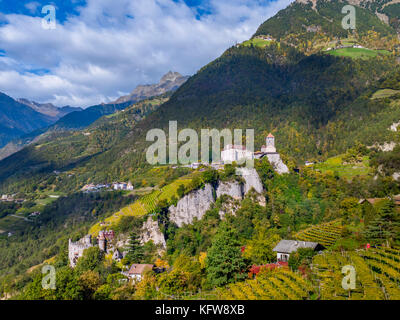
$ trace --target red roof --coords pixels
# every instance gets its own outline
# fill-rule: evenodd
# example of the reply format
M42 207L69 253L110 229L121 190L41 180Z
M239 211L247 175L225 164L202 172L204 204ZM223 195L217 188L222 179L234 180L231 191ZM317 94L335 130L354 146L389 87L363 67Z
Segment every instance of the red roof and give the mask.
M154 265L150 264L133 264L130 269L128 273L131 274L143 274L144 271L153 269Z
M266 137L269 138L273 138L275 137L271 134L273 133L268 133L270 134Z

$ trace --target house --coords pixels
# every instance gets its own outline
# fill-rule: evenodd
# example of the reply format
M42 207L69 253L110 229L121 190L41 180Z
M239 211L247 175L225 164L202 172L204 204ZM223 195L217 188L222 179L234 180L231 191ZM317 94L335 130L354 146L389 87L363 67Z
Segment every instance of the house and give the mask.
M34 212L29 215L31 217L35 217L40 215L41 213L37 211Z
M142 280L143 277L145 272L154 268L154 265L152 264L133 264L127 273L127 276L131 279L138 282Z
M273 251L277 253L277 261L286 262L290 261L289 260L290 254L297 251L298 249L303 248L310 248L314 250L315 251L319 251L324 249L324 247L318 243L314 242L310 242L294 240L281 240L273 250Z
M127 190L132 191L134 189L132 183L129 181L128 183L124 182L117 182L112 184L112 188L115 190Z
M360 199L358 203L361 204L367 203L367 202L372 205L373 205L379 202L380 201L386 199L384 198L369 198L365 199Z
M400 206L400 194L398 195L393 196L393 200L396 206Z
M114 190L126 190L127 186L127 183L123 182L116 182L118 183L113 183L112 187L113 187Z

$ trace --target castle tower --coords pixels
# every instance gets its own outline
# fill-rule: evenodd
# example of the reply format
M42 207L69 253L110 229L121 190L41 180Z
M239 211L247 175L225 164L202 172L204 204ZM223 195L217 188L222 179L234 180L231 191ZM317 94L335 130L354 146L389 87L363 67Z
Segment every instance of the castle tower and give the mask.
M106 251L106 238L104 232L105 231L100 231L98 238L98 241L99 249L104 252Z
M269 153L276 153L275 142L275 138L270 132L266 139L266 146L263 146L261 150L262 152Z

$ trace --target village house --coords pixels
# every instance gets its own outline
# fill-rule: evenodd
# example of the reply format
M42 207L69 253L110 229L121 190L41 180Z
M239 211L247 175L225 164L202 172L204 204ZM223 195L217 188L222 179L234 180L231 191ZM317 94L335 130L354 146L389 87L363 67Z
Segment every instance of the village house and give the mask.
M145 272L149 270L153 270L154 266L153 264L133 264L129 270L129 271L122 274L126 275L129 278L133 280L135 282L139 282L141 281L143 277Z
M36 217L40 215L41 213L37 211L36 211L32 213L28 216L31 217Z
M132 191L134 189L132 183L129 181L128 183L124 182L117 182L112 184L112 188L115 190L125 190Z
M310 242L294 240L281 240L273 250L273 251L277 253L277 261L280 262L288 262L289 260L290 254L297 251L298 249L303 248L309 248L314 250L315 251L320 251L324 249L324 247L318 243L314 242Z

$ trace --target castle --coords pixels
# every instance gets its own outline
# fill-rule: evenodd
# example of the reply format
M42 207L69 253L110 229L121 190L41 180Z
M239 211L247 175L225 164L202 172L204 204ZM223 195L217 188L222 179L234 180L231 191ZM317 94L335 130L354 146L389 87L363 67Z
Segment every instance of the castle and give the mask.
M71 238L69 241L68 252L69 260L71 267L75 267L79 258L83 256L83 251L93 246L91 241L92 239L91 235L87 235L76 242L72 242ZM106 231L103 230L99 232L99 236L97 237L99 249L104 252L109 252L111 248L107 248L107 244L114 239L115 235L114 230ZM118 250L115 250L113 257L116 257L116 260L120 258L120 254Z
M84 250L88 249L88 248L92 247L91 239L91 235L86 235L85 237L76 242L72 242L71 238L70 240L69 238L68 254L69 260L71 267L75 267L78 259L83 255Z
M267 157L269 161L273 166L276 171L280 174L289 172L288 168L282 161L279 154L276 150L275 145L275 137L270 132L266 138L266 145L262 145L261 151L254 152L254 153L246 149L245 146L239 145L227 145L221 153L221 159L223 164L230 163L241 160L246 159L260 159L264 157Z

